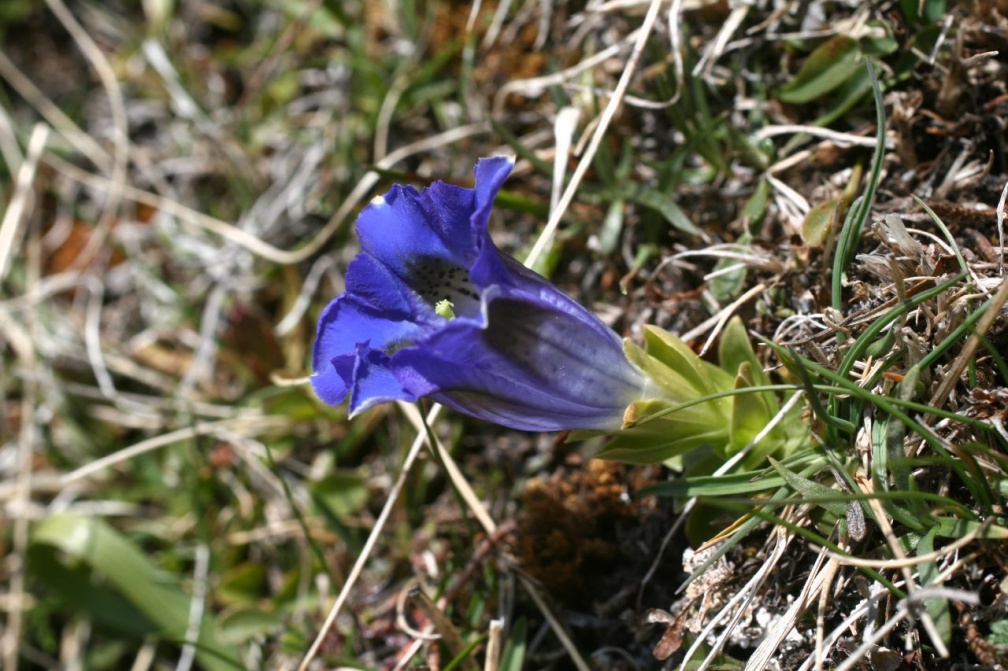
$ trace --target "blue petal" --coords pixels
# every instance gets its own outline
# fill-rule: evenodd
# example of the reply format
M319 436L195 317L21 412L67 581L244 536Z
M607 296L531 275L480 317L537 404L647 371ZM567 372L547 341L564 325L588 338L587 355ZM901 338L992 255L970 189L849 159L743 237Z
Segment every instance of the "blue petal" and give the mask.
M511 276L512 272L506 264L507 257L501 254L494 244L488 232L488 222L493 203L501 186L513 167L514 160L510 157L498 156L479 160L474 170L476 178L476 196L475 209L471 218L472 233L476 249L476 258L471 262L470 277L474 285L481 289L497 284L512 284ZM517 267L522 267L516 262Z
M362 250L412 286L416 282L415 274L417 263L436 258L459 268L469 269L483 245L492 244L487 233L487 225L494 200L501 186L513 167L513 157L494 157L480 160L474 170L477 185L472 189L436 182L420 193L409 186L394 185L388 193L375 199L361 213L356 223Z
M474 210L474 190L438 181L432 184L420 194L420 199L429 203L427 210L437 215L430 222L431 226L435 227L451 258L459 261L466 260L463 265L467 265L475 255L476 249L470 221Z
M412 186L395 185L384 195L376 197L357 219L357 234L361 241L361 249L404 279L409 279L415 259L442 259L464 268L471 265L478 251L475 230L485 234L493 201L513 164L512 159L500 158L479 161L476 168L477 181L475 190L438 181L418 193Z
M389 368L389 356L382 352L370 349L365 345L360 345L358 349L356 364L353 374L353 384L350 395L350 406L351 416L379 404L398 400L415 402L418 397L406 389Z
M377 260L398 276L408 281L416 260L430 258L446 260L463 267L468 267L471 256L460 255L460 246L447 242L444 234L452 229L452 221L446 222L428 193L420 194L412 187L396 185L386 195L375 198L361 213L357 221L357 230L363 251ZM458 214L450 210L445 213L450 218L456 218Z
M515 282L520 279L519 275L511 269L506 261L509 257L502 255L485 231L478 255L470 269L469 275L473 284L480 289L485 289L494 285L509 285L514 286ZM515 260L515 265L520 266L520 264Z
M346 397L356 360L355 355L342 355L331 358L328 365L319 370L310 378L313 387L320 400L331 405L339 405Z
M498 192L514 166L514 157L497 156L480 159L474 169L475 189L468 189L437 181L419 195L428 211L436 212L437 217L431 221L454 260L465 260L466 268L473 262L483 239L488 239L486 234L492 207Z
M359 344L370 343L371 349L382 349L400 343L408 342L422 334L424 328L406 318L391 318L359 303L354 296L343 294L329 304L320 316L314 348L313 367L317 371L337 356L353 354Z
M621 412L626 407L625 396L638 401L643 385L643 378L639 370L626 359L621 338L592 313L574 301L556 287L543 281L538 294L497 286L484 293L487 320L484 339L497 351L505 352L513 361L555 387L562 395L566 393L580 402L595 407L619 407Z
M474 207L471 217L471 231L478 236L486 233L489 218L495 198L514 166L514 158L509 156L497 156L479 159L474 169L475 181L475 200Z
M315 373L311 379L320 399L327 403L339 404L353 386L357 368L355 361L360 357L359 346L380 350L397 347L401 343L408 343L423 333L423 328L409 319L409 315L402 315L398 318L390 318L359 302L354 296L343 294L328 305L320 316L313 352L313 369Z
M610 331L586 328L584 315L573 316L537 298L493 288L485 301L486 325L470 319L455 319L411 348L395 353L390 366L405 387L417 396L430 395L434 400L476 417L522 430L611 429L620 427L625 408L640 397L644 382L638 371L626 360L618 337Z
M375 312L392 319L400 320L412 318L421 323L428 323L433 315L432 311L404 281L371 256L361 253L349 265L345 280L347 295L352 295L358 304L365 304Z
M536 300L548 305L552 308L565 313L593 331L600 338L614 342L622 354L622 345L615 333L592 313L566 294L546 278L526 267L512 257L502 254L495 248L486 248L481 253L471 272L474 285L483 290L493 287L498 287L507 294L526 297L531 300Z

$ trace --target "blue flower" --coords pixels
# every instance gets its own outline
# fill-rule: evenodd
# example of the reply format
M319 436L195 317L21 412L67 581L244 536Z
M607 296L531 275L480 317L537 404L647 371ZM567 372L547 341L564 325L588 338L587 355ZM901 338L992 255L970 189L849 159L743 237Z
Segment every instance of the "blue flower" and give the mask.
M423 396L466 414L512 428L534 431L573 429L612 430L620 428L627 406L641 398L645 382L640 372L624 355L621 339L595 316L547 280L498 251L486 228L495 196L513 167L513 158L497 157L481 159L476 165L474 190L437 182L419 193L411 187L398 185L363 209L356 223L362 251L348 267L345 292L330 303L320 316L314 350L312 385L320 399L335 406L349 395L352 414L393 400L414 401Z

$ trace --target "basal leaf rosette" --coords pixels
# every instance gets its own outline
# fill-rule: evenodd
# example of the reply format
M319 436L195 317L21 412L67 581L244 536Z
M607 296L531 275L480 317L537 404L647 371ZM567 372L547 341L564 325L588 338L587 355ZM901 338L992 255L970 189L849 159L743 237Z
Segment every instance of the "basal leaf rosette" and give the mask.
M741 320L734 318L727 327L719 345L719 366L703 360L678 338L655 326L646 326L643 349L628 340L624 345L628 359L641 369L646 379L644 397L628 406L623 425L597 456L602 458L633 463L664 463L679 468L684 455L705 448L713 450L718 457L727 458L748 447L750 451L745 460L746 464L761 462L767 455L786 453L803 443L808 432L798 412L792 411L782 418L776 418L780 409L774 392L762 388L771 383L752 348Z

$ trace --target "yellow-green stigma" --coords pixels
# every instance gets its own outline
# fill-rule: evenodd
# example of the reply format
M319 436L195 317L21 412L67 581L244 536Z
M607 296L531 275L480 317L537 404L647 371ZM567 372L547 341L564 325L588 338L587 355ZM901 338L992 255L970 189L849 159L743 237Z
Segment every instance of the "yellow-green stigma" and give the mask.
M450 300L446 299L437 302L435 306L435 313L446 319L452 319L456 316L453 310L454 306Z

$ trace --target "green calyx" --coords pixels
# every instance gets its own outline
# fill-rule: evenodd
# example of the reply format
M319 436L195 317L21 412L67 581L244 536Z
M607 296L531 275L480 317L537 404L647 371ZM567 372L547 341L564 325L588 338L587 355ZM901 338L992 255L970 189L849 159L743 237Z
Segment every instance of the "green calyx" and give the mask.
M752 445L744 463L763 462L768 455L785 456L807 440L808 428L802 420L800 404L778 418L781 409L775 391L766 389L771 383L753 349L741 320L735 318L729 323L722 336L719 348L719 366L705 361L676 336L656 327L646 326L643 349L629 340L623 345L628 359L641 369L647 380L643 399L630 405L625 414L623 426L597 456L602 458L633 463L663 463L680 468L684 455L702 448L712 448L721 458L727 458Z

